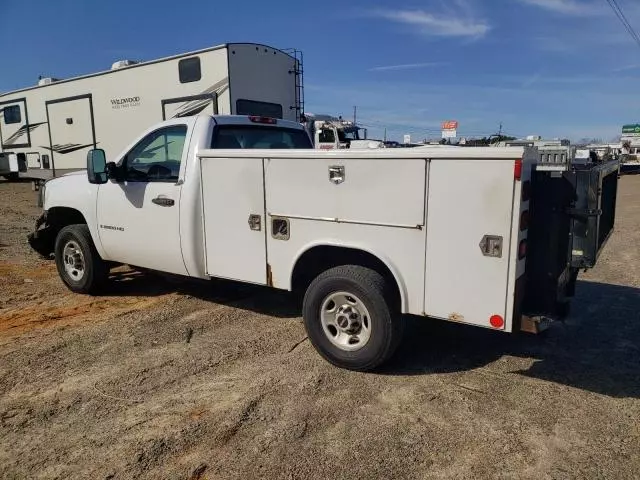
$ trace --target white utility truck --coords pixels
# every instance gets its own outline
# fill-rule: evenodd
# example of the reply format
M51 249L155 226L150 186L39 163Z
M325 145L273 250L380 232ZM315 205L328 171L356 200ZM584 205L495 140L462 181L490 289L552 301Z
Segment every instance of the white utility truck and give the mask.
M44 211L28 241L42 255L54 254L61 279L73 292L99 294L104 290L110 264L123 264L202 279L218 277L304 293L303 318L310 340L321 355L336 366L365 371L381 365L393 354L402 336L403 313L445 320L507 332L540 330L548 319L565 316L579 268L591 268L613 228L618 175L616 163L602 164L589 170L536 171L537 151L530 147L351 150L315 151L302 125L272 118L202 115L166 121L150 129L107 163L103 150L89 151L86 170L48 181L42 191Z
M0 94L0 152L13 162L11 172L3 173L0 159L0 175L22 176L34 179L46 179L86 167L86 156L89 149L100 147L113 157L133 139L136 133L162 120L203 113L214 114L262 115L300 122L302 109L302 72L301 55L296 51L289 52L263 45L247 43L230 43L218 46L145 62L123 60L115 62L109 70L67 79L41 78L35 86Z

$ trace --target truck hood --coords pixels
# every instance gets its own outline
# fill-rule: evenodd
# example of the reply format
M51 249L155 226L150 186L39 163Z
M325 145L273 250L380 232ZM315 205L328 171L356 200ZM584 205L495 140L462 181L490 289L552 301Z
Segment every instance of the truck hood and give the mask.
M64 177L80 175L87 175L87 174L86 170L82 169L84 170L80 170L67 173L62 176Z
M50 180L45 183L43 205L45 210L55 207L66 207L75 208L82 211L85 207L93 204L92 197L94 197L97 191L96 185L90 184L85 171L76 171ZM82 210L79 207L83 206Z

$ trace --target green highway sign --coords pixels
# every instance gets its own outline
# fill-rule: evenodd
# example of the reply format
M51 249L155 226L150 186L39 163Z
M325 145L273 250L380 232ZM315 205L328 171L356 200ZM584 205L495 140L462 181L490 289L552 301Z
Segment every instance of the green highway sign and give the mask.
M623 125L622 129L622 133L625 134L631 134L635 133L636 134L640 134L640 124L631 124L627 125Z

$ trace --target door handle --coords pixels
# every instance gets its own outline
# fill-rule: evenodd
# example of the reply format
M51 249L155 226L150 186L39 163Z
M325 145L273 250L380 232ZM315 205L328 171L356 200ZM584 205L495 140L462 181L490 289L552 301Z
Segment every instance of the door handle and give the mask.
M175 201L172 199L160 196L153 199L152 200L153 203L162 206L169 207L174 205Z

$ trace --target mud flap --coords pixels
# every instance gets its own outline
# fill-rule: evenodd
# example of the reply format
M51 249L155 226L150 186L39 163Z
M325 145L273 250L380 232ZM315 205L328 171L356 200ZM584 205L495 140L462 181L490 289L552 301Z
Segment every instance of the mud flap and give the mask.
M38 219L35 226L35 231L27 236L28 242L32 249L42 256L48 259L51 259L53 254L56 235L57 232L51 226L47 224L46 218L46 214L42 214Z

